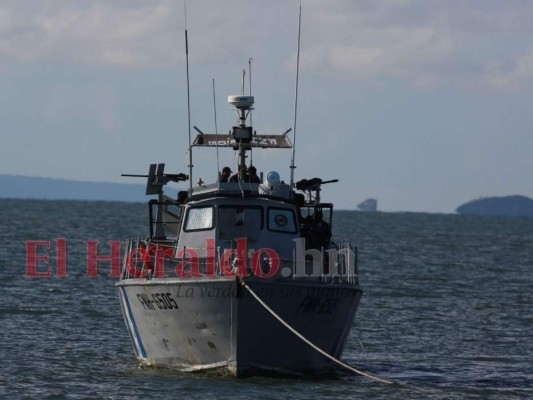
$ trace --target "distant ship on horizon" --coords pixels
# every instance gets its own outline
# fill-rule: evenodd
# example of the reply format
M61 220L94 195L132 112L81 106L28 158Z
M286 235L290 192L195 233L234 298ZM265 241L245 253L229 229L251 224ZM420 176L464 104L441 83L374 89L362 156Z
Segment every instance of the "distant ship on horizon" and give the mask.
M368 211L373 212L377 211L377 199L371 198L369 198L357 205L358 209L362 211Z

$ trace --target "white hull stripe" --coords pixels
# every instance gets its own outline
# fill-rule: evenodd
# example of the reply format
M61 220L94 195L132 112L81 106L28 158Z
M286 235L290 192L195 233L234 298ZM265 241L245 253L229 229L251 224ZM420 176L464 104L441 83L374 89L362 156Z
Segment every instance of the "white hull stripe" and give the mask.
M146 354L138 329L136 325L126 293L124 287L120 287L123 301L124 312L124 316L126 317L128 328L128 330L138 356L146 359L147 358Z

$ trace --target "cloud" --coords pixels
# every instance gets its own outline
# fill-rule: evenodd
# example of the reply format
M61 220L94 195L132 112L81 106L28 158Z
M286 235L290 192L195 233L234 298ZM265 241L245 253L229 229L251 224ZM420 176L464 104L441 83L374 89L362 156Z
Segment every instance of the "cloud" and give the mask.
M517 88L516 82L533 82L530 63L529 42L533 30L530 22L533 17L533 3L492 1L454 1L440 2L400 0L391 2L351 1L346 0L324 4L314 0L312 9L307 13L307 29L302 59L305 67L322 71L326 69L339 70L356 78L400 79L416 85L447 85L452 83L477 87L497 84L509 88ZM502 66L512 65L505 70Z
M493 61L489 66L486 76L486 81L491 85L498 88L505 88L509 90L514 90L518 89L524 85L533 81L533 49L520 56L510 63L507 63L499 61Z
M99 130L107 133L116 134L120 133L122 127L122 123L118 114L117 95L114 90L106 86L100 85L83 85L74 87L66 85L55 85L48 91L35 99L40 106L38 112L42 114L43 120L54 126L73 127L76 133L76 125L83 124L97 127Z
M53 0L46 2L7 1L0 5L0 57L21 62L47 62L93 64L142 68L173 66L184 61L184 10L182 2L165 0L155 1L108 1L76 2L61 0ZM189 42L194 45L193 57L200 58L229 57L242 50L243 39L252 47L258 38L266 35L253 27L262 17L262 8L276 13L276 5L258 3L256 8L245 2L237 0L228 0L223 3L218 1L196 1L188 5ZM261 21L271 28L276 22ZM278 0L279 5L284 4Z
M374 37L379 41L370 48L364 45L340 44L333 46L329 52L329 59L333 66L338 69L355 71L354 73L366 76L382 76L408 78L416 82L429 78L438 72L430 68L431 64L440 62L450 56L453 51L453 46L449 37L440 34L433 29L420 27L409 29L391 29L383 32L375 33ZM395 40L387 40L393 36Z
M307 0L303 4L303 16L301 65L303 69L348 74L357 79L400 79L416 85L443 85L454 84L516 89L522 84L533 82L530 40L532 33L533 3L516 1L478 0L466 1L452 0L448 1L396 0L388 2L340 0L333 1ZM4 1L0 7L0 57L21 62L45 62L95 64L137 68L170 67L183 62L183 3L174 1L105 1L79 2L55 0L46 2ZM275 60L285 64L294 63L294 55L287 53L289 39L282 36L295 33L297 3L278 0L265 2L197 0L188 4L190 40L195 60L248 59L243 46L264 55L264 59Z
M0 54L11 59L28 62L70 62L90 64L123 65L154 65L176 60L176 56L168 50L173 46L171 35L166 35L173 9L170 2L133 2L129 3L109 2L97 2L83 3L59 1L43 3L9 2L0 9Z

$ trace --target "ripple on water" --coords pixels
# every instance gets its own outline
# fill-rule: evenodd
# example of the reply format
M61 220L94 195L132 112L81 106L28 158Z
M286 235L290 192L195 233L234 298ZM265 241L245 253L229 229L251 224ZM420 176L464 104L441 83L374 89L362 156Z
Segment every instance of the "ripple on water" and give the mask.
M184 398L279 399L414 398L453 399L476 398L533 398L533 343L531 339L533 292L533 219L473 218L450 215L338 212L335 217L338 241L351 241L359 246L360 281L365 293L344 352L344 359L364 371L402 384L384 385L340 370L329 379L314 380L253 378L241 380L197 374L178 374L172 371L139 369L122 318L113 279L102 276L96 279L86 278L85 242L90 239L105 242L146 233L146 207L142 204L74 202L0 201L0 221L13 229L0 232L4 244L0 251L0 263L2 267L0 317L1 342L0 398ZM61 237L68 239L69 277L64 279L29 279L24 277L25 240L51 240ZM104 276L107 272L105 263L101 266ZM428 390L422 394L416 387Z

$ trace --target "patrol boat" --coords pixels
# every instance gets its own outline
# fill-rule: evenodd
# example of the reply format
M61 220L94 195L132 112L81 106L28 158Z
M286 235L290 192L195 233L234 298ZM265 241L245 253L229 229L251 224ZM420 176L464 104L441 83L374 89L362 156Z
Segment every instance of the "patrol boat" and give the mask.
M333 182L315 178L285 183L277 171L261 172L259 184L248 176L247 153L256 149L293 148L286 132L280 135L258 135L246 122L254 101L253 96L229 96L228 101L237 111L239 122L227 135L205 134L195 127L199 133L192 143L192 147L226 147L238 152L238 174L229 182L219 174L216 183L205 184L199 179L198 184L172 198L164 194L163 188L170 181L179 182L190 180L189 175L164 173L164 164L151 164L148 175L146 194L158 196L148 202L150 230L148 238L129 240L118 286L121 307L136 357L142 365L166 367L186 372L190 371L215 370L236 376L265 375L322 376L335 370L334 359L340 358L362 294L358 281L356 249L347 244L334 243L331 239L333 204L320 201L322 185Z

